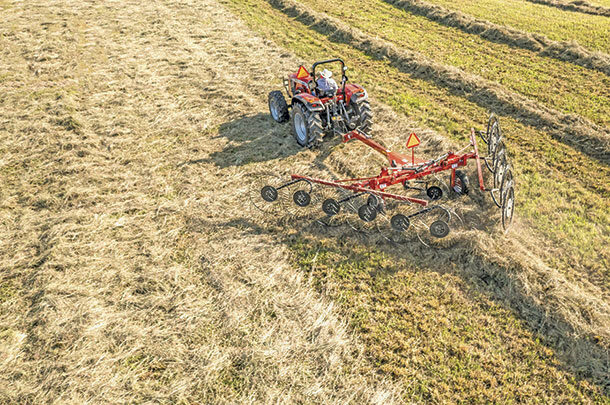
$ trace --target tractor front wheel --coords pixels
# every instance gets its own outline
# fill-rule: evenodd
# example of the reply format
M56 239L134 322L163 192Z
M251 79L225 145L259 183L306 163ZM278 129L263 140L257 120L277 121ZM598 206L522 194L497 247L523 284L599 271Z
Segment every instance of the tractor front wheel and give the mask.
M294 103L292 110L292 127L293 133L297 142L300 146L312 148L318 146L321 141L323 135L322 122L319 113L310 111L300 103Z
M287 122L289 119L289 113L288 106L281 91L276 90L270 92L268 97L268 101L270 113L272 117L276 122L281 123Z
M353 103L352 110L358 118L357 126L362 132L368 133L371 131L373 122L373 116L369 101L362 101L358 103Z

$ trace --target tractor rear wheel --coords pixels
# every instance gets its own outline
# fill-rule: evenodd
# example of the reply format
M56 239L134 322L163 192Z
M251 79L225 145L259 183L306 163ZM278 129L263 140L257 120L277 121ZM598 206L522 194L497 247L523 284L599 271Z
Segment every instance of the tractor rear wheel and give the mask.
M294 103L292 111L292 130L296 140L300 146L311 148L318 146L320 144L323 134L322 122L319 113L310 111L300 103Z
M276 90L270 92L268 96L268 101L270 113L272 117L276 122L281 123L287 122L289 119L289 115L288 106L281 91Z
M358 103L353 103L352 109L358 118L357 127L364 132L367 133L371 132L373 121L373 116L369 101L362 101Z

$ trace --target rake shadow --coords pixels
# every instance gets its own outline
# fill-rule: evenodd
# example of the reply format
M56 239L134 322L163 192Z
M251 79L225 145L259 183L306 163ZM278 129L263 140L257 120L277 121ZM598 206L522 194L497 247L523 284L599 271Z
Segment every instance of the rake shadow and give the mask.
M603 376L603 370L609 367L608 351L591 337L579 335L565 318L538 304L519 281L519 270L488 261L472 244L468 236L454 237L448 242L433 246L425 246L415 238L408 243L398 244L376 238L370 238L352 229L346 224L335 227L325 227L315 219L304 220L300 222L273 219L266 223L258 223L249 216L213 225L219 227L232 227L256 234L267 234L279 239L283 244L290 245L299 240L314 246L320 246L336 256L348 258L355 257L352 248L355 244L363 244L367 249L380 251L399 262L409 262L421 271L452 274L461 277L467 284L469 290L482 292L499 305L511 309L534 336L540 336L543 344L556 352L558 360L557 368L569 373L580 379L584 379L599 387L605 395L610 395L610 385L607 377ZM484 232L492 232L497 225L496 219L484 215L478 218L482 222L475 228ZM395 277L396 269L379 268L374 271L389 277ZM287 226L295 227L296 233L287 234L281 230ZM321 245L321 241L333 237L338 243ZM569 351L579 347L577 357ZM208 226L212 224L202 224L202 231Z

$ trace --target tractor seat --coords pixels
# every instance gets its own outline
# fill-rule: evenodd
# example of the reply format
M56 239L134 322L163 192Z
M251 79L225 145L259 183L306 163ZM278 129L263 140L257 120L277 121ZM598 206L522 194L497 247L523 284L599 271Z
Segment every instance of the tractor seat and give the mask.
M316 95L320 98L327 97L332 97L333 95L331 91L324 91L318 90L320 89L316 87L315 91ZM337 94L339 94L339 90L338 89Z

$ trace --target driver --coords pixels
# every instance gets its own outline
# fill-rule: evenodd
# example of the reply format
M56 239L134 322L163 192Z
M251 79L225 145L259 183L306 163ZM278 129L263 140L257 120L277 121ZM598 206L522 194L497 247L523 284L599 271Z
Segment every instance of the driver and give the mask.
M323 95L325 94L330 95L336 92L338 88L337 84L333 78L332 80L332 73L329 69L325 69L320 73L320 77L317 81L317 86L320 94Z

